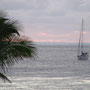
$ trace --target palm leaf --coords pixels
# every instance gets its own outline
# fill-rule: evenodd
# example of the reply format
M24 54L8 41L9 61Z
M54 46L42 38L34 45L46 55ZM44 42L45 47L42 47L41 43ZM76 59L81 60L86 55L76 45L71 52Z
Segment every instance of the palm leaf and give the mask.
M0 73L0 78L4 80L4 81L8 81L10 84L11 82L4 74Z
M6 13L5 15L2 11L0 14L0 68L4 71L8 70L8 67L12 66L14 63L20 61L18 60L23 60L23 58L32 58L36 55L35 51L36 53L36 48L32 41L31 41L28 43L26 39L22 38L20 38L20 33L19 35L20 27L18 21L10 19L9 20L6 16ZM0 76L1 78L10 82L10 81L6 76L1 73L0 72Z
M7 38L9 38L12 34L16 33L15 34L19 35L18 29L19 31L20 29L20 27L18 25L18 21L13 20L13 21L9 19L3 18L1 16L0 21L0 40Z
M30 58L31 57L32 58L33 56L33 59L36 54L34 53L36 53L36 49L33 43L31 42L33 41L28 42L24 40L21 41L21 40L17 42L11 42L13 41L9 42L9 44L7 41L6 46L4 46L4 48L0 50L0 54L1 52L0 57L1 58L3 59L0 61L0 67L5 70L6 69L10 66L14 64L14 63L20 61L18 60L23 60L23 58ZM7 44L8 43L8 46ZM2 52L4 53L1 53Z

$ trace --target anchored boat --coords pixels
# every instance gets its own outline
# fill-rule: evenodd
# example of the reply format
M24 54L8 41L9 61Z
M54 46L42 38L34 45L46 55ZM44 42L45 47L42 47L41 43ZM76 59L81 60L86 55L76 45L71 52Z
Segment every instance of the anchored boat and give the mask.
M84 21L82 18L82 26L79 39L78 50L78 55L77 56L78 60L88 60L89 56L88 51L87 53L84 49L83 38L83 29L84 31L83 27Z

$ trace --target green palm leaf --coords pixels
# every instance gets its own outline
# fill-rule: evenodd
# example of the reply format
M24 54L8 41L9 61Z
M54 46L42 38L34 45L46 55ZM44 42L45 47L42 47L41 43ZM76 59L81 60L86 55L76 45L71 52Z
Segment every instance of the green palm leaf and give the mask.
M4 14L0 13L0 67L5 73L7 69L8 71L8 67L12 66L12 65L21 60L23 60L23 58L33 58L36 54L36 48L32 41L28 42L27 39L21 38L19 33L20 29L20 27L18 21L10 19L7 18ZM6 80L10 82L10 81L6 76L1 73L0 74L0 78L3 78L1 79Z
M4 80L4 81L8 81L10 84L11 82L4 74L0 73L0 78Z
M18 22L17 21L13 21L6 19L5 20L2 16L0 19L0 40L7 38L9 38L11 35L16 33L18 36L19 34L17 30L19 30L19 27L17 27Z
M34 57L36 53L36 49L33 43L31 42L33 41L28 42L24 40L19 39L17 42L10 41L10 43L8 40L6 44L6 42L2 45L4 46L3 49L0 50L0 54L1 52L0 57L1 58L3 59L0 61L1 66L0 64L0 67L5 70L6 68L7 70L7 66L8 67L14 64L14 63L20 61L18 60L23 60L23 58L31 58L29 57L33 58L34 58Z

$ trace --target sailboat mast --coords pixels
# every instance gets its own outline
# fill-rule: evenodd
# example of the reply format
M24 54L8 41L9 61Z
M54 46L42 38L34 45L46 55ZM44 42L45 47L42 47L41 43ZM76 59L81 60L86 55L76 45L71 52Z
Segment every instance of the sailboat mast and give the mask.
M84 22L82 18L82 23L80 35L79 39L78 50L78 56L83 50L83 26Z
M81 45L81 49L83 52L83 29L84 31L83 27L84 21L82 18L82 30L81 28L82 32L81 30L82 34L82 38Z

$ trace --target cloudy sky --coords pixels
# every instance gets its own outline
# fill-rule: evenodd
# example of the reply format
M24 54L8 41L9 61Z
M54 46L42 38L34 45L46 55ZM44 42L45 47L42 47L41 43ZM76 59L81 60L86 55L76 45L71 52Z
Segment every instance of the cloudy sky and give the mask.
M9 15L11 17L20 21L23 26L23 34L27 36L33 40L33 41L42 42L78 42L79 35L81 28L81 19L84 18L84 30L85 28L84 35L85 33L84 37L86 38L84 38L86 42L90 42L90 0L0 0L0 9L6 11Z

